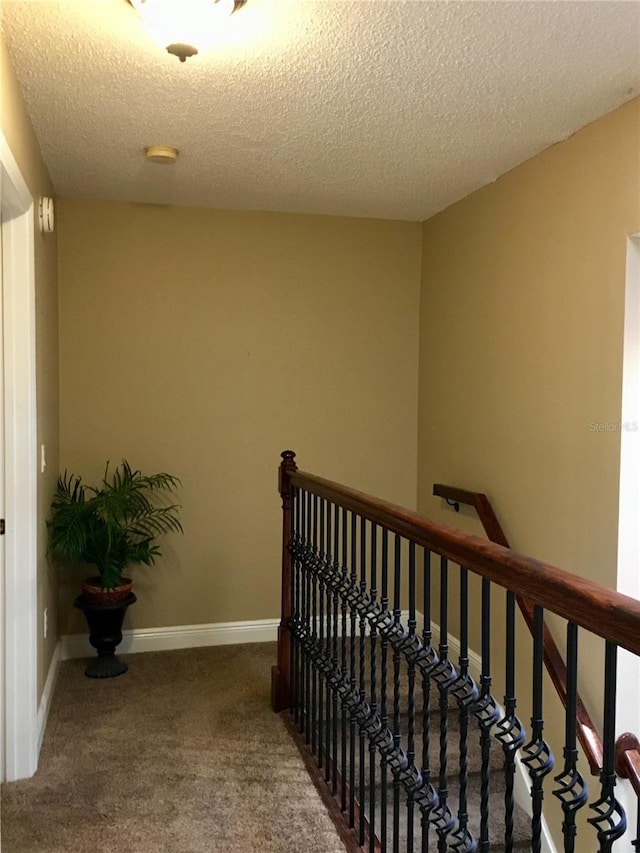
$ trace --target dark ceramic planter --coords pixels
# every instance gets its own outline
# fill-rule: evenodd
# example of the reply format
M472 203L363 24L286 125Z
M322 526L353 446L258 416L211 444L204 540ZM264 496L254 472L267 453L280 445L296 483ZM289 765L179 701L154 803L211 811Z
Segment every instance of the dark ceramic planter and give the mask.
M122 640L122 625L127 608L137 600L135 593L130 593L125 600L112 604L100 604L88 602L82 595L75 600L75 606L84 612L90 632L89 640L91 644L97 651L97 658L91 661L85 671L85 676L93 678L106 678L118 676L126 672L129 667L115 656L116 648Z

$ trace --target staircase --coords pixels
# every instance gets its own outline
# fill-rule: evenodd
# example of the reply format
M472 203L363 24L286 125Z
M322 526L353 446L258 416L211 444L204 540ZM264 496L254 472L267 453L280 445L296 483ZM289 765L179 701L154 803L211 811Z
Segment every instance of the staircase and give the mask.
M327 705L326 682L319 675L314 689L309 692L316 700L314 706L303 703L291 716L290 727L296 732L299 745L316 767L319 775L331 786L335 771L335 799L348 823L354 828L353 848L387 853L403 853L475 849L464 834L458 836L459 846L455 847L455 838L450 837L438 846L437 818L431 827L423 829L421 809L395 780L391 766L359 731L357 723L351 721L348 712L333 717L331 696ZM400 708L395 740L434 787L439 802L432 817L447 810L458 826L463 823L474 840L481 837L481 791L483 783L480 727L474 717L466 715L451 694L442 703L438 690L432 687L428 695L426 716L422 690L415 692L412 713ZM505 794L504 753L494 734L486 739L489 752L486 778L488 786L486 805L488 840L491 851L531 850L531 819L518 804L514 805L510 847L505 846ZM364 693L367 702L371 703L371 639L366 640L361 654L361 641L356 637L353 652L355 660L364 662ZM386 689L379 675L381 654L378 648L376 691L379 704L383 691L389 711L394 702L393 668L387 667ZM406 669L400 676L398 694L404 706L409 693ZM460 812L460 778L466 785L467 818L465 824ZM466 766L461 777L461 752Z
M279 473L283 505L282 617L279 629L278 661L272 672L272 708L284 714L350 853L449 853L529 850L539 853L545 848L544 802L555 796L564 813L554 835L562 837L565 853L587 850L611 853L617 840L640 849L640 827L617 798L616 773L628 777L640 802L640 745L634 735L615 735L617 649L623 648L640 657L640 602L506 548L506 540L489 512L489 542L440 525L413 512L297 469L292 451L285 451ZM578 673L586 670L592 676L594 653L580 653L578 632L601 644L601 697L592 697L600 706L601 732L597 731L577 693ZM564 708L564 737L549 735L544 716L546 694L545 665ZM445 488L454 501L469 502L487 514L483 495ZM526 770L524 790L527 814L514 802L519 761ZM516 665L525 669L530 690L525 700L516 695ZM531 632L531 643L515 642L519 615ZM546 614L553 614L558 646L552 636ZM468 639L473 625L477 656L471 654ZM493 699L492 688L504 699L504 710ZM581 768L598 779L587 786ZM453 613L457 616L454 634L448 627ZM491 654L499 639L500 655Z

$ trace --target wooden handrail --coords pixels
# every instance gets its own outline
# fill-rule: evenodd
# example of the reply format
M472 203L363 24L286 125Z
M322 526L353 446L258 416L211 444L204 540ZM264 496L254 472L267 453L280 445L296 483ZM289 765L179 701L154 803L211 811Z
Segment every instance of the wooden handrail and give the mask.
M640 601L483 539L432 521L413 511L306 472L296 470L289 473L288 480L292 487L299 487L355 512L370 521L376 522L428 549L436 550L443 556L500 586L530 599L550 611L640 656Z
M485 494L466 490L442 484L433 484L433 494L447 500L472 506L475 510L489 539L507 548L510 546L489 500ZM579 694L576 700L577 733L592 774L597 776L601 772L603 761L603 746L597 730ZM565 663L549 628L545 624L543 639L543 652L545 665L554 686L565 708L567 701L567 675ZM516 599L529 630L533 632L533 619L534 603L529 599L517 594Z
M631 733L623 733L616 741L616 771L620 777L628 779L632 786L637 797L640 799L640 743L635 735Z
M491 541L508 548L510 547L506 537L489 501L484 493L474 492L442 484L433 484L433 495L442 497L446 500L452 501L474 507L488 537Z

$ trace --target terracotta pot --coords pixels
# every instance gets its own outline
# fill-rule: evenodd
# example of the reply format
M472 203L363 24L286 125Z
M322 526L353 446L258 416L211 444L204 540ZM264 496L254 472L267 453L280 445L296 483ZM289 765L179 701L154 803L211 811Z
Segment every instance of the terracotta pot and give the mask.
M102 589L100 577L95 577L85 580L82 584L82 599L89 604L102 604L106 605L115 604L126 600L131 593L132 589L132 580L129 578L123 578L122 584L112 589Z

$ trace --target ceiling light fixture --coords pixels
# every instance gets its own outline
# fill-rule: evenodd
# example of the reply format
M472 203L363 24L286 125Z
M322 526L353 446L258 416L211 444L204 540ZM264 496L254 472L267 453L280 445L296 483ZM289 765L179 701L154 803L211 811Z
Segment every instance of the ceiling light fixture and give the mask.
M152 145L145 148L145 154L148 161L163 164L172 164L176 162L178 157L178 149L172 146L162 145Z
M248 0L127 0L139 13L151 38L171 54L177 56L182 63L189 57L198 54L199 50L205 48L224 18L228 17L245 4Z

